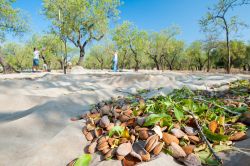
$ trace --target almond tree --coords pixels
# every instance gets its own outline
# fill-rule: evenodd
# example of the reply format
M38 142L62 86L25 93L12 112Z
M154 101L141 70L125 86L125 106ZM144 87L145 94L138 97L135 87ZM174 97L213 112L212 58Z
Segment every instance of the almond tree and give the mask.
M219 2L208 9L206 16L201 19L200 22L201 27L204 32L212 31L216 31L220 29L224 30L225 35L227 54L227 65L226 70L227 68L227 73L230 73L231 65L231 61L230 40L230 34L233 32L237 32L240 26L246 26L243 22L239 21L238 17L236 16L229 16L229 12L235 8L241 6L245 5L250 3L250 0L219 0Z
M14 36L18 35L22 35L23 33L27 31L27 21L26 19L19 9L16 9L12 7L12 4L16 1L14 0L0 0L0 42L4 41L6 36L6 34L12 33ZM5 61L4 54L3 56L0 49L0 65L2 66L3 70L4 73L16 71L12 66Z
M66 38L68 40L80 50L80 54L79 59L77 64L80 65L84 59L86 46L94 40L98 41L102 39L107 32L109 27L109 22L117 18L119 12L117 8L120 4L120 0L59 0L43 0L43 6L45 15L52 21L53 28L55 32L58 32L58 34L63 34Z

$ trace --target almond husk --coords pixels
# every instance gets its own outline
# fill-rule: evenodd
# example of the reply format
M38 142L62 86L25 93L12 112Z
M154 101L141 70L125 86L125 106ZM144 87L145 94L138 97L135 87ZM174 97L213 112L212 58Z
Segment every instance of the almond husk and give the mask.
M91 154L95 153L97 145L97 144L96 140L95 142L92 142L88 147L88 152Z
M155 147L158 143L159 138L157 134L150 136L147 140L146 142L145 149L147 152L151 152Z
M169 145L172 143L170 142L176 142L174 143L179 144L179 140L173 135L168 133L163 133L163 139L166 144Z
M145 162L150 160L150 152L149 154L146 150L146 152L140 152L140 155L142 159L142 161L146 161Z
M116 154L117 159L121 161L122 160L123 160L125 156L117 155Z
M115 138L109 138L108 141L109 145L112 146L114 144Z
M94 134L93 136L92 132L88 132L85 136L88 141L92 141L94 138Z
M96 137L98 137L102 135L103 133L103 129L99 128L100 129L95 129L94 132Z
M99 143L97 149L100 151L105 150L103 149L109 148L108 142L104 142L100 144Z
M193 143L196 144L200 142L200 138L196 136L188 136L189 140Z
M87 127L85 125L82 129L83 134L86 136L88 133Z
M193 145L186 145L188 146L183 146L182 148L188 156L190 154L193 153L195 146Z
M109 146L108 148L103 149L102 152L104 155L108 153L110 150Z
M103 136L99 138L97 142L99 144L104 143L102 142L107 142L107 141L109 138L105 136Z
M247 136L245 132L238 132L229 137L229 140L232 141L240 141L248 138L247 137Z
M114 154L114 149L110 149L104 156L105 159L107 159L113 156Z

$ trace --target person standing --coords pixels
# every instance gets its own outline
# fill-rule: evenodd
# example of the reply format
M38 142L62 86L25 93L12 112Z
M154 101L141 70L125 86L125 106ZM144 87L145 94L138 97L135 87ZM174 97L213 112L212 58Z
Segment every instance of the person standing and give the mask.
M118 68L118 53L116 50L113 57L113 71L116 72L117 72Z
M40 52L36 49L38 48L34 48L33 56L34 54L33 60L33 64L32 71L35 72L33 71L38 71L39 65L39 56Z

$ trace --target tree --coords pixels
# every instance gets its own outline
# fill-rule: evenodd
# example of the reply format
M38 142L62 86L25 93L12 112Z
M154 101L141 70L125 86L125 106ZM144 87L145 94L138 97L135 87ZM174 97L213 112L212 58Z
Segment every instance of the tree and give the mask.
M177 40L173 39L174 40L170 40L167 48L165 53L164 54L164 59L169 69L169 70L173 70L174 68L174 64L176 60L178 57L179 56L180 56L184 49L184 42L182 41Z
M122 48L132 53L135 65L134 66L135 71L138 71L140 67L142 57L145 56L145 52L144 51L147 40L147 32L143 31L141 31L130 22L126 21L120 25L116 27L113 33L113 39L116 43L117 47L121 49Z
M112 58L114 47L114 45L110 43L103 45L97 45L91 48L90 53L89 57L90 56L93 56L99 64L101 70L103 70L105 68L109 68L109 69L111 68Z
M245 63L244 61L247 59L246 56L246 50L247 48L244 42L242 41L234 40L230 42L231 52L232 66L236 67L237 68L243 68Z
M203 42L203 48L207 56L207 72L210 72L211 66L211 62L212 64L211 59L212 59L211 56L213 52L218 47L217 44L218 43L217 34L212 33L208 33L207 35L206 33L206 38Z
M207 9L209 10L205 17L200 20L200 24L203 31L206 32L211 31L215 31L218 29L216 28L221 28L225 33L226 42L227 58L227 73L230 73L231 65L231 60L230 41L230 33L233 32L237 32L239 28L239 26L244 26L246 25L242 22L238 21L239 19L235 16L228 18L228 14L230 10L234 9L236 7L244 5L250 3L250 0L219 0L219 2L213 6L214 7Z
M110 20L116 19L119 13L117 8L120 4L120 0L66 0L68 1L62 0L43 0L44 13L48 18L52 20L53 28L57 31L63 31L63 35L73 44L80 50L80 55L78 63L79 66L81 64L85 55L85 48L91 41L95 40L99 40L103 38L105 34L108 30Z
M243 70L247 70L250 71L250 46L249 43L246 47L246 55L243 68L245 69Z
M163 68L164 55L168 52L167 49L169 45L170 42L169 41L179 34L179 30L180 31L178 27L173 26L169 28L161 31L162 32L154 32L149 35L148 44L148 49L146 52L149 56L154 62L157 69L158 70L160 70L160 66ZM170 61L169 64L171 63Z
M19 9L15 9L12 7L12 3L16 1L14 0L0 0L0 41L3 41L5 38L6 34L11 33L16 36L16 35L20 35L27 31L27 21L26 19ZM5 61L5 58L0 51L0 65L2 66L4 74L5 73L15 71L15 69L9 64Z
M190 66L195 66L196 68L197 69L201 71L203 68L207 60L205 55L202 49L202 43L200 41L196 41L192 43L191 44L187 49L187 54L191 62Z
M5 56L5 61L10 65L17 71L22 71L22 70L30 68L32 64L32 47L28 47L28 45L26 45L10 42L12 43L7 43L2 46L2 52Z

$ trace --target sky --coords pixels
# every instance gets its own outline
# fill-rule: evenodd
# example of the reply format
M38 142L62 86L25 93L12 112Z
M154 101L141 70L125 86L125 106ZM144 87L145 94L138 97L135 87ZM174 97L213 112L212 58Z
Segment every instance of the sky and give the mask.
M198 22L201 18L206 12L208 7L217 2L217 0L123 0L123 5L119 7L120 11L120 19L116 22L112 24L115 25L119 24L126 20L133 22L139 29L150 31L159 31L168 27L172 25L176 25L180 27L182 33L177 37L189 43L196 40L200 40L204 39L204 36L200 29ZM27 40L34 33L38 34L42 34L48 31L50 24L49 20L45 19L47 18L41 14L42 8L42 0L17 0L13 7L19 8L29 15L30 31L19 41ZM239 16L240 19L249 25L250 25L250 5L242 7L236 8L229 14ZM250 41L250 28L248 29L244 29L240 31L240 38L245 41ZM12 37L8 40L18 40Z

